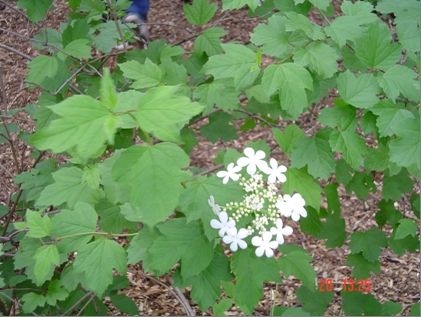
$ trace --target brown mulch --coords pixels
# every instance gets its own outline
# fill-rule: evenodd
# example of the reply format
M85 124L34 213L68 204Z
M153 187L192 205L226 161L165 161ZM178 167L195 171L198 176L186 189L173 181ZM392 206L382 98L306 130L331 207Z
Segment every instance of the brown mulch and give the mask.
M12 31L20 35L0 30L0 43L24 54L20 54L0 47L0 73L4 83L8 109L18 109L37 102L38 90L27 92L24 83L28 61L23 55L34 57L40 53L29 44L28 39L41 31L38 27L28 22L26 18L16 10L16 1L6 0L11 6L0 12L0 28ZM223 38L224 43L233 40L247 44L253 29L258 24L258 19L248 19L246 9L227 13L218 13L208 26L196 27L188 25L182 13L182 1L152 0L149 17L151 40L166 38L169 43L176 44L197 34L202 30L218 21L218 26L224 28L229 34ZM402 315L409 315L409 310L412 305L420 300L420 269L419 252L413 253L406 252L399 258L387 248L382 250L381 260L381 273L370 276L372 288L371 292L380 302L393 301L402 304L404 308ZM144 273L140 265L131 267L128 275L131 285L123 292L134 300L138 306L140 315L186 315L186 311L170 287L162 286L171 284L170 278L165 276L157 279ZM349 239L341 248L329 249L325 247L325 243L300 232L299 229L285 242L299 245L310 252L318 278L329 278L339 283L344 279L351 279L351 267L344 264L350 252L348 247ZM231 147L241 150L248 141L264 140L274 149L275 157L280 160L288 159L278 148L270 130L258 126L254 129L240 135L238 140L227 142L219 141L214 144L199 137L200 144L191 155L192 165L207 169L216 165L213 161L219 149ZM374 219L381 194L381 179L378 179L378 191L370 196L366 201L359 200L353 195L349 195L340 187L342 216L345 220L348 235L355 231L365 231L372 227L378 227ZM8 144L0 144L0 163L5 169L0 168L0 205L9 205L11 197L18 189L4 169L8 170L12 175L17 175L20 169L11 158L15 155L23 171L28 171L34 163L36 158L30 157L31 149L15 135L14 144L17 152L13 154ZM271 305L281 305L293 307L301 306L296 300L295 291L301 284L297 279L290 277L275 290L275 284L266 283L264 296L255 312L256 315L268 315ZM40 25L57 28L60 22L66 21L66 15L69 10L64 0L54 0L54 9ZM33 132L35 123L26 112L21 111L8 121L18 125L21 130ZM326 311L326 315L343 315L341 299L337 293ZM406 217L414 218L407 195L394 205ZM309 112L302 115L296 123L305 128L311 128L312 116ZM181 290L198 316L202 314L196 303L190 300L188 289ZM187 52L191 51L193 40L184 41L182 46ZM237 308L233 307L227 314L232 315L242 314ZM120 314L113 307L111 303L107 302L111 314ZM323 21L318 14L312 14L312 20L318 22ZM325 99L323 104L330 104L334 98ZM335 291L340 290L341 284L334 284ZM212 311L208 309L203 315L211 315ZM391 234L391 228L385 227L387 234ZM4 111L3 98L0 110ZM418 189L413 192L420 194Z

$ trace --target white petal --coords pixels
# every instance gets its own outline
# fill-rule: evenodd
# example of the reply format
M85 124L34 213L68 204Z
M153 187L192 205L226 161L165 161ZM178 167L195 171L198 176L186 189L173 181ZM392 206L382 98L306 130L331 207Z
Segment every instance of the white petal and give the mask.
M256 236L252 238L252 243L254 246L258 246L262 245L262 238L258 236Z
M238 180L240 176L239 174L231 174L230 176L233 181L238 181Z
M235 242L234 242L230 244L230 247L231 251L236 252L238 249L238 244Z
M273 158L271 158L270 161L270 165L273 170L276 170L278 168L278 164L276 160Z
M218 172L217 172L216 176L221 178L225 177L228 173L225 171L220 171Z
M276 241L272 241L269 243L269 247L273 249L276 249L278 246L278 242Z
M221 212L219 216L221 223L226 223L228 219L228 216L226 212Z
M293 229L289 226L284 226L286 227L282 229L282 234L286 236L291 235L293 233Z
M245 148L243 152L246 156L250 158L253 157L254 157L255 153L254 149L250 147L246 147L248 148Z
M265 231L267 232L263 232L262 237L262 238L264 242L268 242L272 239L272 235L273 236L271 232Z
M254 175L256 172L256 165L254 164L249 164L247 168L247 173L250 175Z
M294 221L299 221L300 217L301 216L297 213L293 212L291 216L291 219Z
M283 173L287 171L287 167L283 165L280 165L277 170L279 170L277 171Z
M286 181L287 179L285 175L281 174L278 174L277 178L278 178L281 183L287 182Z
M247 248L247 243L245 241L241 240L239 240L238 243L240 248L243 249Z
M263 254L265 249L262 247L258 247L255 251L256 256L258 257L262 257Z
M214 219L212 219L210 223L211 227L215 229L219 229L222 228L222 224L218 221Z
M268 248L265 250L266 257L267 256L269 258L273 257L274 253L272 249Z
M258 150L255 155L255 158L260 159L261 161L261 159L265 158L266 155L264 151L260 150Z
M248 235L248 233L246 229L242 228L241 228L238 233L238 237L242 239L246 238Z
M237 160L237 164L241 167L243 167L249 165L250 161L250 159L248 158L242 157Z
M225 235L223 238L223 241L228 244L232 243L234 241L234 237L229 235Z

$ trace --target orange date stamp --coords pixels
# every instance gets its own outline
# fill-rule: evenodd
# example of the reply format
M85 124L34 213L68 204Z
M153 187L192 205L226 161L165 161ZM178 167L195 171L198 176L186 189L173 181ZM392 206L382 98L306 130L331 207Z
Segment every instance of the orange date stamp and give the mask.
M320 292L332 292L333 290L333 284L341 284L342 290L344 292L370 292L371 288L370 279L357 279L359 280L351 279L344 279L340 282L336 282L334 283L332 279L319 279L318 288Z

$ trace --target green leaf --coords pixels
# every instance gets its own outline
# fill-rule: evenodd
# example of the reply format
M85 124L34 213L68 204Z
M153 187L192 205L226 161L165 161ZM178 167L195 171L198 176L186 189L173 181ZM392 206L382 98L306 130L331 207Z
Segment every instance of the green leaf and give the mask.
M396 133L399 137L391 141L390 146L390 160L398 164L398 166L406 167L408 168L415 164L419 173L420 165L420 118L418 115L417 117L401 121L399 125L395 127Z
M401 126L405 126L410 119L414 118L414 116L409 110L405 109L401 109L396 106L390 99L384 99L377 104L369 110L378 116L376 124L382 137L387 136L391 136L395 134L397 130L401 129Z
M55 78L59 67L57 58L52 56L41 55L36 57L31 61L29 62L28 67L30 70L25 80L28 82L37 83L35 84L41 85L47 77L51 78Z
M42 307L46 304L46 300L45 296L33 292L29 292L29 293L24 294L21 299L24 303L23 307L23 311L28 314L33 312L36 308L37 307Z
M216 316L225 316L225 312L230 309L233 303L233 299L229 298L228 298L220 300L217 304L216 303L213 307L213 315Z
M305 168L298 169L294 168L289 168L285 174L287 181L283 185L283 189L284 193L292 195L294 191L300 193L305 200L307 205L311 205L314 209L319 210L321 201L321 194L322 190L319 184L314 181L313 177L309 175Z
M369 298L373 298L373 295L369 294L363 294L360 292L351 292L341 291L341 296L343 300L343 309L345 314L353 316L361 316L362 314L362 310L365 304L368 300Z
M231 80L216 80L208 84L205 83L196 88L193 93L193 97L198 99L201 103L207 105L202 114L208 114L213 110L214 106L225 111L230 110L235 110L239 108L238 92L232 87Z
M339 56L333 48L322 42L314 42L304 48L296 47L294 51L294 59L295 63L304 67L310 65L310 69L314 71L322 77L320 78L326 79L332 77L334 73L336 73L338 67L337 60Z
M326 10L329 5L329 0L310 0L308 1L314 5L314 7L315 7L324 11L325 10ZM303 2L303 0L295 0L296 4L297 3Z
M260 68L256 61L256 53L243 45L233 44L221 44L222 48L225 52L225 54L211 56L208 61L203 67L203 71L207 74L213 75L215 79L230 78L234 78L234 83L237 90L245 89L251 86L259 74Z
M250 0L222 0L223 6L223 11L230 10L239 9L245 6L246 5L248 5L252 11L256 10L256 9L258 6L258 1Z
M110 297L112 303L117 309L126 314L134 316L139 314L139 310L135 302L125 294L117 294Z
M402 219L398 221L399 225L396 230L395 236L395 240L398 240L410 235L414 237L416 236L417 229L417 225L413 220L409 219Z
M313 138L308 137L297 140L292 151L291 160L291 168L300 168L306 165L308 166L308 172L315 178L319 178L327 180L335 170L335 162L328 141L317 136Z
M346 186L346 190L349 195L353 190L357 197L364 200L368 198L369 193L370 189L371 189L373 193L376 192L376 187L374 183L373 177L371 174L362 172L355 172L355 173L352 179Z
M344 46L348 41L354 42L356 38L362 34L363 30L358 24L358 19L353 16L340 16L332 21L332 23L324 28L326 35L330 36L335 43L337 43L340 48Z
M92 206L83 202L76 202L74 210L63 210L58 214L54 215L52 219L52 226L51 235L57 238L61 238L57 245L61 253L69 253L79 249L92 239L93 234L96 230L98 216Z
M379 143L378 148L379 149L367 148L367 151L364 166L367 170L368 171L382 171L386 170L389 166L390 162L389 159L389 148Z
M379 102L379 101L376 95L380 92L379 86L376 79L373 74L366 74L354 75L348 70L343 73L339 75L337 81L339 94L343 99L346 102L357 108L362 108L366 109L372 107Z
M105 68L104 71L104 75L101 80L100 84L101 84L100 92L100 96L102 104L108 109L113 110L116 106L118 101L118 97L116 92L115 89L114 83L110 74L109 68ZM109 137L108 139L111 144L113 139Z
M412 179L408 176L407 172L404 168L400 173L392 176L384 175L383 182L383 186L382 191L383 199L388 200L389 198L395 200L400 200L405 193L410 193L413 189L413 183Z
M194 50L196 54L201 54L205 52L207 56L217 55L222 53L221 41L220 38L228 34L223 28L213 27L208 29L200 35L197 38L194 43Z
M287 32L285 28L285 24L288 20L285 16L274 15L269 18L267 24L259 24L254 30L250 39L252 43L258 46L262 46L262 53L270 55L280 58L283 58L288 55L294 50L290 43L296 46L302 46L305 42L306 38L296 31L292 32Z
M46 300L47 304L53 306L57 304L57 301L62 301L68 298L69 294L65 289L61 287L61 281L59 280L52 280L48 285L48 290L46 296Z
M404 238L400 239L395 239L395 235L396 231L394 231L390 237L389 240L389 245L391 250L400 256L404 254L405 250L407 250L410 252L416 252L419 248L420 243L419 239L417 235L414 237L410 235L408 235Z
M323 226L323 224L320 220L318 211L311 207L306 207L307 212L308 214L306 218L300 218L300 227L301 231L309 234L313 236L317 236L318 232L319 233Z
M159 231L155 228L144 227L146 228L140 230L136 236L131 240L129 246L127 250L128 256L128 263L135 264L145 259L145 255L147 251L152 245L153 243L160 235Z
M74 264L74 269L76 273L85 272L85 278L84 287L95 292L99 297L107 289L108 285L112 283L113 269L114 268L121 273L126 274L127 259L125 250L116 242L108 239L99 239L82 247L76 257Z
M25 8L27 9L26 13L32 23L35 23L45 18L48 9L50 8L52 4L52 0L18 0L17 6L20 8Z
M221 281L231 281L232 277L229 271L230 271L228 258L215 252L212 261L207 268L199 273L199 274L185 280L185 284L192 285L191 296L192 299L197 302L202 311L208 310L209 306L214 306L217 299L219 299L221 294ZM178 286L176 283L174 286ZM232 304L232 299L230 299L230 300Z
M331 183L333 184L326 185L324 189L325 195L326 195L327 205L328 206L327 210L329 213L333 211L333 215L339 216L341 213L341 202L339 201L338 188L339 184L337 183Z
M272 132L276 141L286 154L291 154L296 142L297 141L303 138L305 135L304 131L301 130L297 125L293 124L288 124L283 132L280 129L272 128Z
M316 274L313 267L309 262L315 260L302 251L292 251L284 255L279 258L278 263L280 269L285 277L288 278L293 275L300 280L303 284L309 288L314 288L315 284ZM280 249L282 253L282 246Z
M52 174L55 183L47 186L42 192L39 198L36 202L36 206L46 206L53 205L58 206L64 203L66 203L69 208L73 208L78 201L94 204L98 202L103 195L102 189L94 189L89 186L88 183L82 182L83 171L76 167L71 167L69 168L63 168Z
M50 273L52 267L59 265L59 253L56 245L53 244L49 245L45 245L38 248L34 254L35 264L34 270L38 285L42 285L46 278Z
M146 223L152 226L168 217L172 214L178 202L182 181L189 177L188 173L181 170L189 165L189 159L185 152L174 144L170 143L161 143L153 146L138 146L132 147L122 153L120 157L112 168L112 175L118 185L123 186L128 190L131 188L130 195L130 203L139 213L141 221Z
M91 46L88 40L86 39L77 39L67 44L63 51L72 56L78 58L91 58Z
M378 81L380 85L391 100L395 102L396 98L401 94L406 98L412 101L416 102L420 102L420 94L419 81L416 80L417 74L412 70L407 67L399 65L389 68L383 75L378 77Z
M376 262L381 253L380 247L387 247L387 241L386 234L380 230L376 228L372 228L365 232L355 232L351 234L349 246L351 250L351 254L358 253L362 251L362 255L370 262Z
M386 1L380 1L377 5L375 9L383 14L392 13L397 17L395 19L396 23L401 23L407 21L419 21L420 19L419 4L417 0L390 0Z
M197 221L186 223L186 218L175 218L157 226L160 232L164 235L156 239L148 250L150 263L145 263L147 267L153 268L153 271L159 275L161 275L171 269L176 262L181 261L181 274L184 279L191 277L198 274L206 268L213 259L214 249L214 241L209 242L207 238L204 234L202 225Z
M358 279L366 279L370 277L370 273L372 272L375 274L379 274L380 272L380 262L378 261L370 262L366 259L364 257L361 253L356 253L358 254L351 254L349 255L345 264L350 266L354 266L352 273L353 278Z
M170 86L163 86L149 89L146 94L139 94L140 99L131 101L138 106L136 112L136 118L140 128L164 141L171 141L180 142L179 130L182 126L174 126L178 124L185 124L189 119L203 110L203 107L199 103L193 102L187 96L176 95L178 88Z
M272 64L265 69L262 79L262 86L265 87L267 97L269 97L279 89L280 102L282 109L286 111L291 117L296 118L309 106L306 93L306 89L311 90L313 89L313 81L308 71L302 66L292 63L286 63L279 65Z
M326 218L326 222L323 223L323 227L317 236L318 239L326 239L326 247L331 248L337 247L341 247L345 241L347 237L345 229L346 225L345 224L345 220L335 215L330 215Z
M302 308L306 311L311 313L312 315L321 316L325 315L325 309L332 300L335 292L320 292L314 288L310 289L303 285L296 290L297 299L306 305Z
M420 219L420 196L416 194L412 194L410 198L411 206L415 216L419 219Z
M243 250L239 250L232 256L231 268L236 277L235 291L234 298L242 310L248 314L250 314L263 296L263 282L268 281L280 283L279 269L275 258L257 257L252 249L248 248Z
M187 217L188 221L196 220L208 215L215 218L215 216L208 202L210 196L213 196L216 204L220 206L225 206L227 203L242 200L244 195L244 191L240 185L236 182L229 182L223 186L221 179L215 176L210 177L201 177L197 178L193 181L186 184L186 188L181 194L179 202L179 210L183 212Z
M322 109L320 114L318 118L321 123L327 126L332 127L337 127L343 131L349 129L353 130L356 128L358 123L356 117L356 110L354 107L347 105L338 107L340 106L334 108L326 107Z
M398 222L403 217L401 213L395 209L393 200L387 200L387 201L383 199L378 203L378 207L380 210L380 212L377 212L375 218L378 225L382 227L383 226L388 222L389 222L390 226L395 227L395 226Z
M401 45L396 43L392 43L392 36L389 28L386 24L379 20L372 24L368 27L368 33L356 39L354 47L356 56L361 62L365 63L368 67L381 69L382 70L386 70L394 66L398 62L401 55Z
M238 138L237 132L234 126L229 124L233 118L233 116L227 113L223 112L214 112L209 117L209 124L201 126L200 130L203 137L212 142L212 143L216 143L220 139L224 141L230 141Z
M114 115L105 107L103 103L88 96L77 95L68 98L56 105L47 107L62 117L52 121L49 126L36 132L30 143L42 150L51 149L54 153L59 153L70 149L75 148L79 156L86 159L92 157L96 157L104 146L105 142L108 138L109 133L107 130L116 131L116 124L107 127L109 121Z
M419 303L415 303L411 308L411 316L419 316L420 314L420 303L418 302Z
M419 26L416 20L405 20L397 24L396 29L400 44L407 50L413 52L420 52L420 42L419 38L420 30Z
M121 234L124 228L136 229L136 224L127 220L122 212L120 206L116 206L105 199L103 199L95 206L95 210L99 213L98 214L101 218L100 222L100 226L101 230L112 233L117 234Z
M207 23L214 15L218 7L217 3L211 3L207 0L194 0L192 5L184 4L183 9L185 15L187 19L190 24L199 25L199 26Z
M162 72L160 68L150 60L147 58L143 65L136 61L129 61L124 63L118 64L119 68L123 71L123 75L127 78L135 80L130 87L134 89L140 89L157 86L161 82L162 76Z
M187 71L185 67L184 66L173 61L168 59L163 59L161 65L160 63L160 68L163 74L162 81L164 83L168 85L172 85L176 86L181 84L179 83L187 83L188 79L187 75Z
M353 3L350 1L344 1L341 5L341 10L345 15L355 17L359 23L363 25L366 24L371 24L379 20L376 14L372 13L374 10L373 5L369 3L364 1L360 1Z
M28 237L39 238L45 237L50 235L50 231L51 227L50 218L47 216L41 217L42 211L37 212L33 212L29 210L26 213L26 217L27 227L29 228L29 232L27 234Z
M344 159L352 168L357 169L362 166L363 166L364 162L363 156L367 148L364 140L357 134L352 130L348 129L343 131L334 130L330 135L329 143L333 151L337 151L342 153Z
M273 309L273 316L310 316L310 313L307 312L303 310L303 308L299 307L301 308L291 307L278 306Z
M302 32L312 40L319 40L324 39L324 36L321 27L317 25L311 23L309 19L303 15L292 11L285 13L289 20L285 23L285 27L286 31L293 31L297 30Z
M101 173L98 167L98 165L87 165L89 166L85 166L82 176L82 182L87 183L91 188L95 189L99 189L100 182L101 178Z

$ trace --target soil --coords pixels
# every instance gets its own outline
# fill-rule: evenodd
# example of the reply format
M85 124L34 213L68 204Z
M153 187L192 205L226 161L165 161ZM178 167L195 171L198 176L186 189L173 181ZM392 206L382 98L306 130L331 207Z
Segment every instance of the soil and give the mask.
M29 39L41 31L39 26L29 23L23 11L16 7L16 0L0 0L0 7L3 3L7 6L0 13L0 90L6 94L1 96L1 115L6 114L7 110L21 109L37 102L40 90L27 91L24 81L29 60L40 53L29 44ZM236 41L247 44L253 29L260 19L249 18L245 10L217 14L207 26L195 27L188 24L182 12L183 1L152 0L148 23L151 41L164 38L171 44L181 44L188 53L192 48L194 36L211 25L216 25L225 29L229 34L223 38L223 42ZM403 305L402 315L409 315L410 307L420 300L420 268L419 251L415 253L406 252L401 256L397 256L388 248L383 248L379 259L381 263L381 273L370 275L371 283L371 293L381 302L394 301ZM139 308L140 315L187 315L186 311L171 285L170 278L166 276L159 278L144 273L140 265L130 267L128 275L131 285L124 292L134 300ZM326 310L326 315L343 315L342 304L339 294L342 279L352 279L351 273L352 267L344 265L350 252L348 245L349 238L341 248L328 249L325 245L325 241L319 241L301 232L297 227L293 235L286 243L299 245L310 252L318 279L328 278L338 283L334 284L335 297ZM28 171L36 162L36 158L31 156L32 149L14 133L14 152L8 143L0 144L0 206L10 206L12 197L18 191L18 187L13 183L12 177L22 171ZM355 231L365 231L372 227L378 227L374 220L382 188L381 177L376 178L377 192L364 201L345 193L344 189L340 188L342 215L346 222L346 228L348 235ZM220 141L213 144L199 137L200 145L191 155L193 165L206 169L215 167L213 160L220 148L233 147L239 150L249 141L265 140L271 147L279 160L286 159L275 142L269 129L258 126L254 129L241 134L238 140L230 142ZM292 307L299 307L294 291L302 284L297 278L283 278L284 283L279 285L269 283L265 285L264 297L254 312L255 315L269 315L271 306L282 305ZM39 25L58 28L60 22L66 22L66 14L70 12L64 0L53 0L54 8ZM35 123L26 112L20 111L12 116L5 115L6 120L17 125L21 131L33 132ZM409 195L405 195L394 205L405 217L415 219L409 201ZM314 134L316 129L312 129L312 113L305 113L295 123ZM196 315L212 315L211 309L201 312L197 305L189 298L189 289L180 290ZM311 13L310 17L316 23L323 23L323 18L318 13ZM110 315L122 314L107 300ZM323 100L318 107L331 103L335 96L334 90L331 96ZM226 315L241 315L241 311L234 307L228 311ZM391 233L391 227L382 228L387 234ZM332 1L337 9L341 1ZM415 188L413 193L419 194L419 188ZM280 122L280 127L286 125L286 122Z

